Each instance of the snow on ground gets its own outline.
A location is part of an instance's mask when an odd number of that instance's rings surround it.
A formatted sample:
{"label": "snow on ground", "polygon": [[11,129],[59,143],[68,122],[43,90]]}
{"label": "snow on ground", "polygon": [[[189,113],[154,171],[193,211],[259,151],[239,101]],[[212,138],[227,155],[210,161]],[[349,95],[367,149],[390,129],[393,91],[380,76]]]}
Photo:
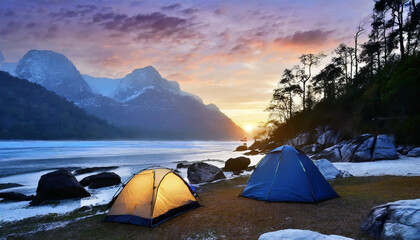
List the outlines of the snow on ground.
{"label": "snow on ground", "polygon": [[420,176],[420,157],[410,157],[400,156],[400,159],[394,160],[386,160],[370,162],[352,163],[332,163],[340,170],[344,170],[350,172],[354,176],[379,176],[384,175],[407,176]]}
{"label": "snow on ground", "polygon": [[[224,167],[224,162],[229,158],[242,156],[244,152],[232,152],[238,146],[238,142],[198,141],[0,141],[0,183],[18,183],[24,186],[0,190],[0,192],[16,191],[28,195],[35,194],[38,181],[41,175],[59,168],[77,167],[81,168],[107,166],[120,166],[116,170],[110,170],[121,176],[123,182],[133,174],[146,167],[158,165],[175,169],[177,162],[189,162],[204,161],[219,167]],[[92,196],[77,200],[64,200],[57,204],[32,207],[26,202],[16,202],[0,203],[0,222],[19,220],[29,217],[53,213],[67,213],[83,206],[98,205],[108,203],[119,187],[115,186],[93,190],[88,189]],[[400,159],[361,163],[332,163],[340,170],[345,170],[356,176],[372,176],[387,175],[410,176],[420,176],[420,158],[401,157]],[[264,155],[246,156],[251,159],[251,165],[257,164]],[[187,181],[187,168],[181,168],[179,174]],[[228,180],[235,177],[231,172],[224,172]],[[90,174],[75,176],[79,181]],[[248,175],[253,172],[246,171],[241,175]]]}

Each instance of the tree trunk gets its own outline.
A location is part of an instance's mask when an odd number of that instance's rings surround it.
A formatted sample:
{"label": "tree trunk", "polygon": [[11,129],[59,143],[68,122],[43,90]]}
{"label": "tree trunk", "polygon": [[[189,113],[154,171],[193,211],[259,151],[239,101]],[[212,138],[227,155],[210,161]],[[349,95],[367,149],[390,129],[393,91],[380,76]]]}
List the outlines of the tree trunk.
{"label": "tree trunk", "polygon": [[307,109],[306,108],[305,101],[305,91],[306,81],[307,80],[303,81],[303,110]]}
{"label": "tree trunk", "polygon": [[387,47],[386,32],[386,27],[385,18],[384,16],[383,27],[383,33],[384,49],[384,65],[386,65],[387,61]]}
{"label": "tree trunk", "polygon": [[357,40],[358,36],[356,35],[354,39],[355,39],[355,47],[354,51],[355,57],[355,75],[359,74],[358,73],[358,64],[357,49]]}
{"label": "tree trunk", "polygon": [[[401,4],[402,5],[398,7],[398,15],[397,17],[399,29],[399,37],[400,47],[401,59],[404,59],[405,57],[404,40],[404,38],[403,33],[404,35],[403,28],[403,23],[404,25],[403,18],[403,10],[404,6]],[[401,10],[400,8],[401,6]]]}

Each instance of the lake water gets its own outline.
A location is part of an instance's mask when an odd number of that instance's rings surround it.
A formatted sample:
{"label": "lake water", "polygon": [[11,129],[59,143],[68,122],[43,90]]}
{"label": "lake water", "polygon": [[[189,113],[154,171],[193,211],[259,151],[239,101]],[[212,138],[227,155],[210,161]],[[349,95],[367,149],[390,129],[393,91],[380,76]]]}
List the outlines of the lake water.
{"label": "lake water", "polygon": [[[178,162],[205,161],[222,168],[227,158],[240,156],[242,153],[232,152],[241,142],[213,141],[0,141],[0,183],[18,183],[24,186],[0,190],[0,192],[14,191],[29,195],[35,194],[38,181],[43,174],[62,168],[72,169],[79,168],[96,167],[117,166],[117,169],[111,170],[121,176],[123,182],[133,174],[147,167],[157,165],[171,168],[175,168]],[[28,202],[0,203],[0,221],[8,221],[21,219],[39,214],[58,213],[63,213],[71,211],[82,206],[104,204],[109,203],[118,186],[93,190],[88,189],[92,196],[78,200],[64,200],[58,205],[51,205],[32,207],[28,207]],[[262,156],[250,156],[252,165],[256,164]],[[79,180],[93,173],[91,173],[75,176]],[[186,180],[186,169],[181,169],[181,174]],[[228,178],[232,177],[231,173],[226,173]]]}

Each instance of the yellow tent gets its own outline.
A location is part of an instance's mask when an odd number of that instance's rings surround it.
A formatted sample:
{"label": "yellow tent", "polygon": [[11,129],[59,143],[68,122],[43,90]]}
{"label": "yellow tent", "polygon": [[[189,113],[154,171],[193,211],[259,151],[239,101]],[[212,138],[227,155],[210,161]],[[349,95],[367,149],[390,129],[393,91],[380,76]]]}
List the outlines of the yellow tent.
{"label": "yellow tent", "polygon": [[173,170],[164,168],[153,168],[144,170],[134,176],[127,182],[116,196],[111,202],[111,207],[105,219],[107,221],[129,223],[153,227],[167,220],[192,209],[199,207],[200,205],[194,195],[194,192],[188,184],[176,173]]}

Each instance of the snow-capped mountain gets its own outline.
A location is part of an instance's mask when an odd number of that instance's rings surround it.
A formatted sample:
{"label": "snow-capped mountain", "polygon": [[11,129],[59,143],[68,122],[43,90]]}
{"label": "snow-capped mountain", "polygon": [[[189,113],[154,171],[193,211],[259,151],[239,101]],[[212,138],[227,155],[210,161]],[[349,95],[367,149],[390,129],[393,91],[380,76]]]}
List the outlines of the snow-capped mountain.
{"label": "snow-capped mountain", "polygon": [[47,89],[67,98],[74,101],[91,96],[92,95],[92,91],[89,85],[84,80],[79,72],[70,60],[63,55],[52,51],[44,50],[31,50],[25,54],[18,64],[15,70],[16,75],[20,77],[41,85]]}
{"label": "snow-capped mountain", "polygon": [[213,104],[205,105],[199,97],[190,93],[181,90],[178,82],[165,80],[154,67],[150,66],[134,70],[133,72],[121,79],[97,78],[86,75],[83,77],[69,59],[61,54],[50,51],[31,50],[20,60],[14,72],[20,77],[39,84],[52,91],[75,102],[75,104],[89,113],[106,120],[116,125],[132,128],[140,131],[142,138],[179,139],[238,139],[243,137],[243,131],[237,126]]}
{"label": "snow-capped mountain", "polygon": [[85,74],[81,75],[91,88],[94,93],[99,94],[103,96],[113,98],[114,95],[118,85],[119,85],[121,79],[101,78],[93,77],[89,75]]}
{"label": "snow-capped mountain", "polygon": [[157,70],[151,66],[147,66],[147,67],[135,70],[131,73],[125,76],[120,82],[117,87],[114,95],[114,99],[124,102],[128,101],[135,98],[141,94],[149,89],[154,89],[158,91],[173,91],[177,93],[180,92],[180,85],[176,82],[171,82],[161,77],[161,76]]}

